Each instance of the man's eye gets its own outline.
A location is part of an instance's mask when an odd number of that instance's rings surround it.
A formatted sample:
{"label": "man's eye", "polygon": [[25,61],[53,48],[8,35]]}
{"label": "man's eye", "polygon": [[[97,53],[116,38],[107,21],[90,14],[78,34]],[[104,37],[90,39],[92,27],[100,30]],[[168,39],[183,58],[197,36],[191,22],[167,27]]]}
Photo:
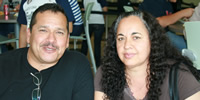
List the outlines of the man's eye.
{"label": "man's eye", "polygon": [[59,31],[55,33],[61,34],[64,34],[64,32],[61,32]]}
{"label": "man's eye", "polygon": [[38,30],[41,32],[47,32],[47,30],[43,29]]}

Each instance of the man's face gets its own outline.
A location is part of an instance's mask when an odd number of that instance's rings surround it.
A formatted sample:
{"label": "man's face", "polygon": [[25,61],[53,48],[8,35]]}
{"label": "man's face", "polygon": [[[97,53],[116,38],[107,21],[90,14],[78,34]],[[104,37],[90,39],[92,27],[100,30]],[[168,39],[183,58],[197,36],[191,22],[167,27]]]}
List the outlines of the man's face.
{"label": "man's face", "polygon": [[27,36],[27,41],[30,45],[30,47],[28,53],[28,59],[29,63],[34,67],[35,65],[36,67],[42,65],[50,67],[51,66],[55,65],[62,56],[68,46],[69,40],[69,36],[67,28],[67,21],[66,16],[59,12],[55,13],[50,11],[46,11],[42,13],[38,13],[36,16],[36,21],[35,25],[33,25],[31,33],[30,31],[28,31]]}

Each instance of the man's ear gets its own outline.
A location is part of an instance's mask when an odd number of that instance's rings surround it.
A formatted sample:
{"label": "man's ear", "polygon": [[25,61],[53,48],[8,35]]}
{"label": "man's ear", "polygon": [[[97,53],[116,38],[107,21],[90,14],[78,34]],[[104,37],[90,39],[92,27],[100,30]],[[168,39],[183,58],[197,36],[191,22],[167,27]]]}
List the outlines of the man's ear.
{"label": "man's ear", "polygon": [[27,38],[27,43],[30,44],[30,40],[31,36],[30,28],[28,28],[26,32],[27,36],[26,34]]}
{"label": "man's ear", "polygon": [[66,44],[66,48],[70,47],[69,46],[69,41],[70,33],[68,33],[67,36]]}

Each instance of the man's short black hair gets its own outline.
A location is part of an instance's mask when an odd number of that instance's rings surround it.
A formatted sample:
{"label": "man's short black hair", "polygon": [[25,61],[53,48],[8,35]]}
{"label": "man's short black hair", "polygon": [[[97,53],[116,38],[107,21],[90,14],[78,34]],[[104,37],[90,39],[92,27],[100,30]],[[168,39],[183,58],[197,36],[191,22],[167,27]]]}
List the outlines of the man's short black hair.
{"label": "man's short black hair", "polygon": [[47,3],[43,5],[36,9],[32,16],[30,24],[30,31],[32,31],[32,28],[33,26],[36,22],[36,16],[38,13],[42,13],[46,11],[50,11],[55,13],[59,12],[66,16],[67,21],[67,31],[69,31],[69,24],[67,16],[65,14],[64,9],[59,5],[55,3]]}

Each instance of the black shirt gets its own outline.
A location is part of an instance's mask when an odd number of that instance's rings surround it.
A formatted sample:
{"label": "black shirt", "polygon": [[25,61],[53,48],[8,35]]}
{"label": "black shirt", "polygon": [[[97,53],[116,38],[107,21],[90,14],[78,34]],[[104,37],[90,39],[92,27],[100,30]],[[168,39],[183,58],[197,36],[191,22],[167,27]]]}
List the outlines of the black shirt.
{"label": "black shirt", "polygon": [[[56,65],[49,68],[41,71],[40,74],[42,75],[41,92],[41,100],[93,100],[94,89],[93,86],[93,77],[91,71],[90,65],[87,59],[84,55],[81,54],[76,52],[66,51],[63,56]],[[0,100],[31,100],[32,96],[32,90],[38,87],[33,82],[33,76],[29,74],[32,72],[32,73],[39,72],[35,69],[28,63],[27,58],[27,54],[28,48],[24,48],[22,49],[18,49],[10,52],[4,53],[0,55]]]}

